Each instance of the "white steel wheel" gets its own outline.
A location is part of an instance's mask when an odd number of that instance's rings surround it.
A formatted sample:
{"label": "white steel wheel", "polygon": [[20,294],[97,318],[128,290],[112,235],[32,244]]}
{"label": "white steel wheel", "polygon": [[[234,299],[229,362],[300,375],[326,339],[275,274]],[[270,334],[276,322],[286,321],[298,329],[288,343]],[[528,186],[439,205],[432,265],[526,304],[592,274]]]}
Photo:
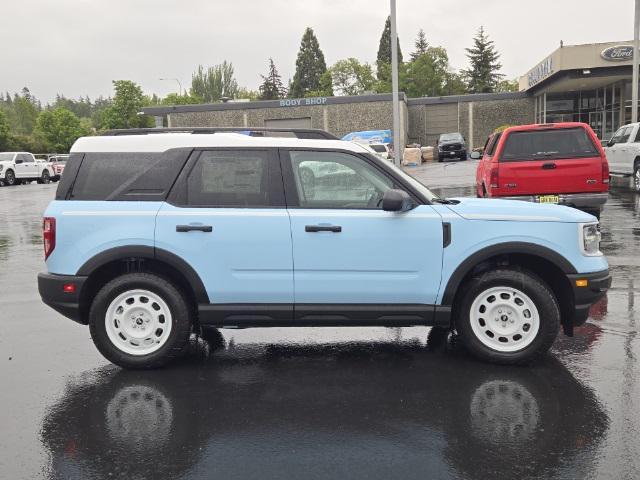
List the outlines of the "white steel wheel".
{"label": "white steel wheel", "polygon": [[482,344],[498,352],[515,352],[523,349],[533,342],[540,328],[540,318],[538,309],[531,298],[516,288],[499,286],[490,288],[481,292],[473,301],[470,311],[470,325],[475,336]]}
{"label": "white steel wheel", "polygon": [[117,349],[125,353],[138,356],[150,354],[158,350],[165,344],[171,333],[172,323],[172,318],[170,310],[166,302],[157,294],[147,290],[131,290],[118,295],[108,306],[105,316],[105,325],[108,338]]}
{"label": "white steel wheel", "polygon": [[640,165],[638,168],[637,166],[634,172],[634,187],[636,192],[640,192]]}

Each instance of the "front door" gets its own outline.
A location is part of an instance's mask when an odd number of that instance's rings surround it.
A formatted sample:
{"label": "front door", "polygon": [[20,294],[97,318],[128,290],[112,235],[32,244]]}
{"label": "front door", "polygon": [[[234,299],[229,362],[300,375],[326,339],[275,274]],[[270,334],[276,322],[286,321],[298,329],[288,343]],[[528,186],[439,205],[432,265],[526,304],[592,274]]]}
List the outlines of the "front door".
{"label": "front door", "polygon": [[382,210],[382,196],[387,189],[399,188],[390,177],[365,156],[331,151],[291,150],[283,153],[282,160],[292,232],[296,313],[300,304],[434,304],[440,283],[443,247],[443,235],[441,217],[428,205],[421,205],[405,213],[387,212]]}
{"label": "front door", "polygon": [[16,178],[23,179],[29,178],[33,178],[38,175],[36,175],[35,170],[37,166],[33,159],[31,155],[21,153],[17,154],[15,162],[16,164]]}
{"label": "front door", "polygon": [[156,225],[156,248],[166,250],[180,257],[193,267],[203,282],[211,304],[248,303],[258,304],[267,303],[293,304],[293,274],[292,251],[289,218],[285,207],[282,179],[276,150],[206,150],[194,152],[175,185],[168,201],[159,210]]}
{"label": "front door", "polygon": [[610,170],[613,173],[626,174],[633,174],[633,163],[631,158],[628,158],[627,149],[627,143],[634,128],[631,124],[620,128],[612,137],[606,150],[606,154]]}

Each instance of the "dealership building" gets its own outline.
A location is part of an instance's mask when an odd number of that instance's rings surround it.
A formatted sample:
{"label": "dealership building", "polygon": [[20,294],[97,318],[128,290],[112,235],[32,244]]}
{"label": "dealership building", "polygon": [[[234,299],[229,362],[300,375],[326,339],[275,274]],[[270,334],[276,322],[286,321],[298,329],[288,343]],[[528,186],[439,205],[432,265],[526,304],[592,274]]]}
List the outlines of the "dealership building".
{"label": "dealership building", "polygon": [[[519,79],[519,92],[412,98],[400,93],[401,125],[401,138],[404,143],[434,145],[440,133],[461,132],[471,147],[481,147],[489,134],[502,125],[574,121],[587,122],[601,139],[608,139],[619,126],[629,122],[631,117],[632,41],[565,46],[561,46],[538,63]],[[321,97],[248,102],[238,101],[211,104],[149,107],[143,109],[144,113],[156,117],[156,124],[173,127],[291,127],[324,129],[340,137],[355,131],[386,129],[392,128],[392,99],[390,94],[371,94],[358,96]]]}

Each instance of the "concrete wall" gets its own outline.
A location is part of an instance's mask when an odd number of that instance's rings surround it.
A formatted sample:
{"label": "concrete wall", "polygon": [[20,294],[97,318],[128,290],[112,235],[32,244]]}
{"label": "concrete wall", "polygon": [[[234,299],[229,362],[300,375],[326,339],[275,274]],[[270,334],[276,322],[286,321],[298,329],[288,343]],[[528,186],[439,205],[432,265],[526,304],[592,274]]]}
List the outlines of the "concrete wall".
{"label": "concrete wall", "polygon": [[[506,124],[515,125],[533,123],[534,119],[534,103],[532,98],[525,98],[472,101],[460,101],[444,103],[409,104],[409,127],[408,132],[409,142],[416,142],[421,144],[435,146],[439,134],[458,131],[464,135],[472,148],[479,147],[483,145],[489,135],[498,127]],[[471,109],[473,118],[468,116]]]}
{"label": "concrete wall", "polygon": [[[316,100],[322,104],[300,105],[301,101],[293,105],[281,105],[279,101],[254,102],[244,105],[239,103],[172,107],[150,107],[144,110],[151,115],[168,115],[168,126],[183,127],[229,126],[234,127],[264,127],[269,120],[309,119],[311,127],[326,130],[339,137],[354,131],[385,129],[392,129],[392,103],[389,94],[358,97],[332,97]],[[471,148],[482,146],[490,133],[500,125],[532,123],[534,119],[534,99],[523,93],[510,94],[481,94],[434,98],[404,99],[401,95],[401,143],[416,142],[425,145],[435,145],[439,134],[460,131],[471,143]]]}
{"label": "concrete wall", "polygon": [[[254,108],[239,110],[217,110],[194,112],[177,112],[168,114],[170,127],[238,126],[263,127],[266,120],[282,119],[311,118],[311,128],[324,129],[340,138],[350,132],[365,130],[392,129],[392,101],[388,101],[334,104],[280,108]],[[401,100],[401,137],[405,137],[406,143],[406,126],[409,122],[407,104]]]}
{"label": "concrete wall", "polygon": [[[470,149],[480,147],[484,145],[489,135],[498,127],[505,125],[517,125],[534,123],[534,102],[532,98],[524,98],[522,99],[500,101],[466,102],[460,104],[460,130],[469,142],[473,141],[473,145],[470,145]],[[469,124],[469,110],[471,102],[473,104],[472,108],[473,114],[473,127],[470,131]]]}

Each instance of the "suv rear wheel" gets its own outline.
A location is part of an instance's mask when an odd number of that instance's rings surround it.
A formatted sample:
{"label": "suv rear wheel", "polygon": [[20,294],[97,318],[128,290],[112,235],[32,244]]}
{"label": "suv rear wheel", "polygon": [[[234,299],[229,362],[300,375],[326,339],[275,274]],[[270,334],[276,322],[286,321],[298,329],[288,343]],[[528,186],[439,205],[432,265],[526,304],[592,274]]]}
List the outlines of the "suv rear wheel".
{"label": "suv rear wheel", "polygon": [[633,177],[634,183],[633,182],[634,189],[636,193],[640,193],[640,162],[636,162],[636,164],[634,168],[634,173]]}
{"label": "suv rear wheel", "polygon": [[91,336],[98,350],[111,362],[126,368],[158,368],[180,355],[190,335],[192,322],[189,307],[182,293],[170,282],[159,276],[147,273],[131,273],[115,278],[100,289],[93,302],[90,310],[89,321]]}
{"label": "suv rear wheel", "polygon": [[463,288],[466,293],[456,311],[456,328],[461,340],[470,352],[479,358],[492,362],[506,364],[520,364],[534,361],[548,351],[555,339],[559,330],[560,318],[559,308],[554,295],[545,283],[532,273],[510,268],[491,271],[472,278]]}

